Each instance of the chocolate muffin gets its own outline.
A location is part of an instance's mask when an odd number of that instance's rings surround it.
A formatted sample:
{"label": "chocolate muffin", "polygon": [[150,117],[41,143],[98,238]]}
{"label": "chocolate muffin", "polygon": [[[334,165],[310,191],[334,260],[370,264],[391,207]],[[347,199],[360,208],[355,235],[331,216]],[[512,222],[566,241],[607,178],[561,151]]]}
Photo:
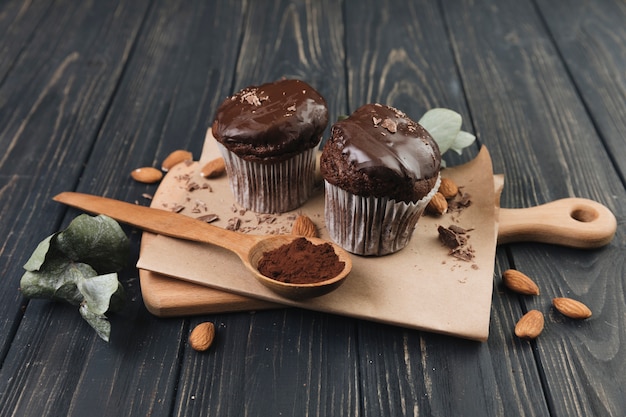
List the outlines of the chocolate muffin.
{"label": "chocolate muffin", "polygon": [[310,196],[313,188],[315,164],[315,150],[328,123],[328,112],[326,102],[322,96],[308,84],[299,80],[286,79],[270,83],[248,87],[228,98],[218,108],[212,130],[225,161],[231,188],[237,202],[247,209],[264,213],[278,213],[292,210],[303,204]]}
{"label": "chocolate muffin", "polygon": [[436,142],[423,127],[395,108],[378,104],[367,104],[356,110],[350,117],[333,125],[330,137],[324,147],[320,162],[321,174],[325,181],[325,211],[326,225],[332,239],[350,252],[361,255],[383,255],[395,252],[405,247],[411,239],[416,224],[430,200],[439,188],[441,156]]}

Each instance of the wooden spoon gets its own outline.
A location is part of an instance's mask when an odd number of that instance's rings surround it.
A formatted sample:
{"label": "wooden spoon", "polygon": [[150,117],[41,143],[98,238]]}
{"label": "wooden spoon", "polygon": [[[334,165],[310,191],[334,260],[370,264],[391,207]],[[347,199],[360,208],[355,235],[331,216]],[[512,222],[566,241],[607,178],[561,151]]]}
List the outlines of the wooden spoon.
{"label": "wooden spoon", "polygon": [[332,246],[340,261],[344,263],[344,269],[336,276],[320,282],[302,284],[286,283],[265,276],[259,272],[258,265],[264,253],[287,244],[300,237],[293,235],[257,235],[245,234],[223,229],[181,214],[142,206],[112,199],[74,192],[63,192],[54,197],[55,201],[92,213],[106,215],[116,220],[139,228],[146,231],[171,237],[211,244],[227,249],[237,254],[244,264],[262,284],[279,294],[291,299],[302,299],[320,296],[329,292],[338,287],[344,280],[351,270],[352,266],[350,255],[338,245],[318,238],[305,238],[316,245],[328,243]]}

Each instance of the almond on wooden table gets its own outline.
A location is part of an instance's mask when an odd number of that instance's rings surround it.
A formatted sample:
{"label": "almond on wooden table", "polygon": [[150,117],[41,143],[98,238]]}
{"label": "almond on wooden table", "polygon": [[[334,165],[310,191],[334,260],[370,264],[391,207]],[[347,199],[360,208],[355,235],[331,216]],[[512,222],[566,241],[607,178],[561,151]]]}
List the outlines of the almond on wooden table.
{"label": "almond on wooden table", "polygon": [[197,351],[205,351],[212,345],[215,335],[215,325],[211,322],[204,322],[199,324],[194,328],[190,334],[189,339],[189,343],[192,348]]}
{"label": "almond on wooden table", "polygon": [[216,178],[224,174],[226,172],[224,158],[218,157],[206,163],[201,170],[200,175],[205,178]]}
{"label": "almond on wooden table", "polygon": [[590,309],[583,303],[579,301],[570,298],[564,297],[556,297],[558,298],[553,298],[552,303],[555,308],[562,314],[569,318],[582,320],[591,317],[592,313]]}
{"label": "almond on wooden table", "polygon": [[176,150],[171,153],[166,157],[162,163],[161,169],[165,172],[169,171],[173,167],[179,163],[186,161],[193,161],[193,156],[191,152],[184,150]]}
{"label": "almond on wooden table", "polygon": [[308,216],[304,215],[300,215],[295,219],[292,229],[292,235],[307,237],[319,237],[318,235],[317,228],[312,220]]}
{"label": "almond on wooden table", "polygon": [[526,295],[540,295],[540,290],[536,283],[530,278],[518,270],[510,269],[505,271],[502,275],[503,282],[506,287],[515,292]]}
{"label": "almond on wooden table", "polygon": [[135,169],[131,173],[131,177],[135,180],[142,183],[155,183],[161,180],[163,176],[162,172],[155,168],[151,167],[143,167]]}
{"label": "almond on wooden table", "polygon": [[527,340],[532,340],[539,336],[543,330],[544,326],[544,314],[537,310],[530,310],[524,315],[520,319],[517,323],[515,327],[515,335],[520,338]]}

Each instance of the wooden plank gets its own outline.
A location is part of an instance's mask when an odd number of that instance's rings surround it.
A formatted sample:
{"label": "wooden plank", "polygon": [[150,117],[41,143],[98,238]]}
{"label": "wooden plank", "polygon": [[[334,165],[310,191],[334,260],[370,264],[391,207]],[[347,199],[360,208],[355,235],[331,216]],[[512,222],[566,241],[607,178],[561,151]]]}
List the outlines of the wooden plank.
{"label": "wooden plank", "polygon": [[[176,409],[189,415],[223,414],[242,415],[304,415],[313,414],[354,415],[358,413],[359,402],[355,395],[357,374],[352,320],[294,309],[257,312],[251,317],[245,314],[218,316],[230,350],[223,353],[219,351],[205,359],[192,351],[185,351],[181,374],[183,383],[179,388],[180,394]],[[249,85],[256,85],[285,77],[299,78],[309,83],[327,98],[331,120],[345,110],[345,93],[338,86],[344,83],[341,7],[333,2],[276,1],[271,4],[251,1],[247,6],[240,51],[232,85],[234,91]],[[194,324],[202,320],[202,316],[192,320]],[[216,372],[202,371],[208,368]]]}
{"label": "wooden plank", "polygon": [[[51,197],[56,192],[74,187],[81,173],[107,109],[108,101],[113,95],[147,8],[146,2],[113,4],[60,1],[45,10],[45,16],[37,20],[37,28],[25,43],[21,30],[10,29],[5,42],[12,43],[12,35],[22,49],[0,87],[0,145],[3,150],[0,160],[0,169],[3,221],[0,225],[2,265],[2,288],[0,292],[2,360],[0,398],[3,412],[18,415],[66,415],[72,395],[66,395],[79,383],[86,350],[94,341],[93,332],[80,318],[76,308],[37,300],[21,306],[19,302],[19,281],[23,272],[22,266],[39,241],[60,228],[65,210],[52,202]],[[30,3],[25,3],[24,13],[30,11]]]}
{"label": "wooden plank", "polygon": [[[148,204],[140,195],[155,191],[156,185],[146,186],[135,183],[129,177],[130,171],[139,166],[160,166],[162,160],[174,149],[187,149],[199,156],[206,129],[215,107],[229,91],[237,51],[232,46],[238,42],[243,11],[240,4],[221,3],[217,5],[200,2],[170,2],[152,6],[131,58],[93,150],[93,156],[83,174],[78,190]],[[133,299],[124,313],[113,322],[114,330],[112,344],[118,348],[104,355],[101,342],[95,341],[82,368],[83,380],[87,382],[78,386],[72,396],[71,413],[76,415],[89,414],[99,392],[107,392],[106,401],[98,400],[104,415],[168,415],[175,404],[178,392],[186,383],[179,384],[181,353],[186,346],[188,325],[187,320],[161,320],[148,314],[143,305],[136,277],[137,271],[133,269],[126,275]],[[137,233],[131,261],[136,263],[139,237]],[[222,387],[236,392],[241,381],[234,379],[231,386]],[[242,315],[243,327],[248,327],[248,315]],[[139,371],[133,364],[147,364]],[[94,384],[87,381],[97,381],[98,387],[94,393]],[[203,356],[209,362],[213,357]]]}
{"label": "wooden plank", "polygon": [[[618,219],[624,217],[624,207],[616,203],[626,198],[623,186],[609,156],[562,62],[543,21],[532,4],[514,1],[499,2],[496,8],[489,2],[456,1],[446,5],[445,12],[466,93],[476,129],[509,180],[503,195],[503,206],[526,206],[566,196],[580,196],[598,200],[612,209]],[[546,315],[546,330],[535,343],[517,343],[515,351],[524,356],[534,349],[551,415],[624,415],[626,408],[624,400],[625,357],[619,347],[624,339],[625,328],[618,325],[625,314],[623,271],[624,267],[624,229],[619,227],[614,242],[606,248],[596,251],[581,251],[541,245],[512,245],[510,250],[513,266],[535,278],[543,291],[540,297],[522,299],[518,316],[534,307]],[[550,298],[562,295],[580,299],[594,310],[594,318],[584,322],[567,321],[550,307]],[[562,13],[553,17],[577,30],[575,14]],[[524,375],[534,375],[538,370],[522,367]],[[557,2],[563,11],[570,8],[569,2]],[[531,384],[526,381],[514,389],[524,389]]]}
{"label": "wooden plank", "polygon": [[624,45],[626,41],[626,7],[624,2],[612,0],[601,0],[592,2],[563,2],[539,1],[538,5],[551,35],[553,36],[568,71],[583,101],[586,111],[590,114],[595,128],[612,156],[612,163],[618,167],[622,181],[626,176],[626,160],[624,159],[626,120],[623,113],[626,106],[626,49]]}
{"label": "wooden plank", "polygon": [[21,53],[28,44],[34,32],[38,27],[39,23],[48,10],[52,1],[48,0],[25,2],[22,0],[3,1],[0,5],[0,86],[3,83],[11,69],[16,65]]}
{"label": "wooden plank", "polygon": [[[518,369],[532,369],[535,361],[531,352],[516,352],[511,357],[511,320],[509,316],[496,316],[496,311],[514,309],[518,302],[505,299],[494,304],[489,339],[486,344],[476,345],[436,335],[362,323],[359,327],[361,384],[364,401],[369,405],[365,415],[505,415],[507,411],[517,415],[520,408],[530,415],[547,414],[538,372],[524,374],[526,385],[513,385],[519,382]],[[453,108],[464,116],[464,130],[473,130],[470,112],[464,99],[464,86],[459,76],[448,33],[440,8],[433,3],[409,4],[401,2],[347,2],[346,9],[360,11],[346,15],[350,110],[366,102],[376,101],[395,106],[417,119],[431,107]],[[474,155],[477,147],[469,150],[460,158],[447,154],[446,159],[452,164]],[[519,406],[524,399],[529,403],[523,407]],[[512,397],[520,401],[508,403]]]}

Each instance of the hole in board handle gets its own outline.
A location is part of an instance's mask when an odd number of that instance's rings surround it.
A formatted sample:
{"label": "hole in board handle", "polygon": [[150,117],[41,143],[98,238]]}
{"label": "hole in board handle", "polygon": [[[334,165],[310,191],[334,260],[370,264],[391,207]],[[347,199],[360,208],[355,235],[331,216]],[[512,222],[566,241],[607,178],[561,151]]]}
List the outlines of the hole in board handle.
{"label": "hole in board handle", "polygon": [[573,219],[582,222],[586,223],[591,222],[595,220],[599,217],[599,214],[594,208],[586,206],[581,206],[573,209],[570,215]]}

